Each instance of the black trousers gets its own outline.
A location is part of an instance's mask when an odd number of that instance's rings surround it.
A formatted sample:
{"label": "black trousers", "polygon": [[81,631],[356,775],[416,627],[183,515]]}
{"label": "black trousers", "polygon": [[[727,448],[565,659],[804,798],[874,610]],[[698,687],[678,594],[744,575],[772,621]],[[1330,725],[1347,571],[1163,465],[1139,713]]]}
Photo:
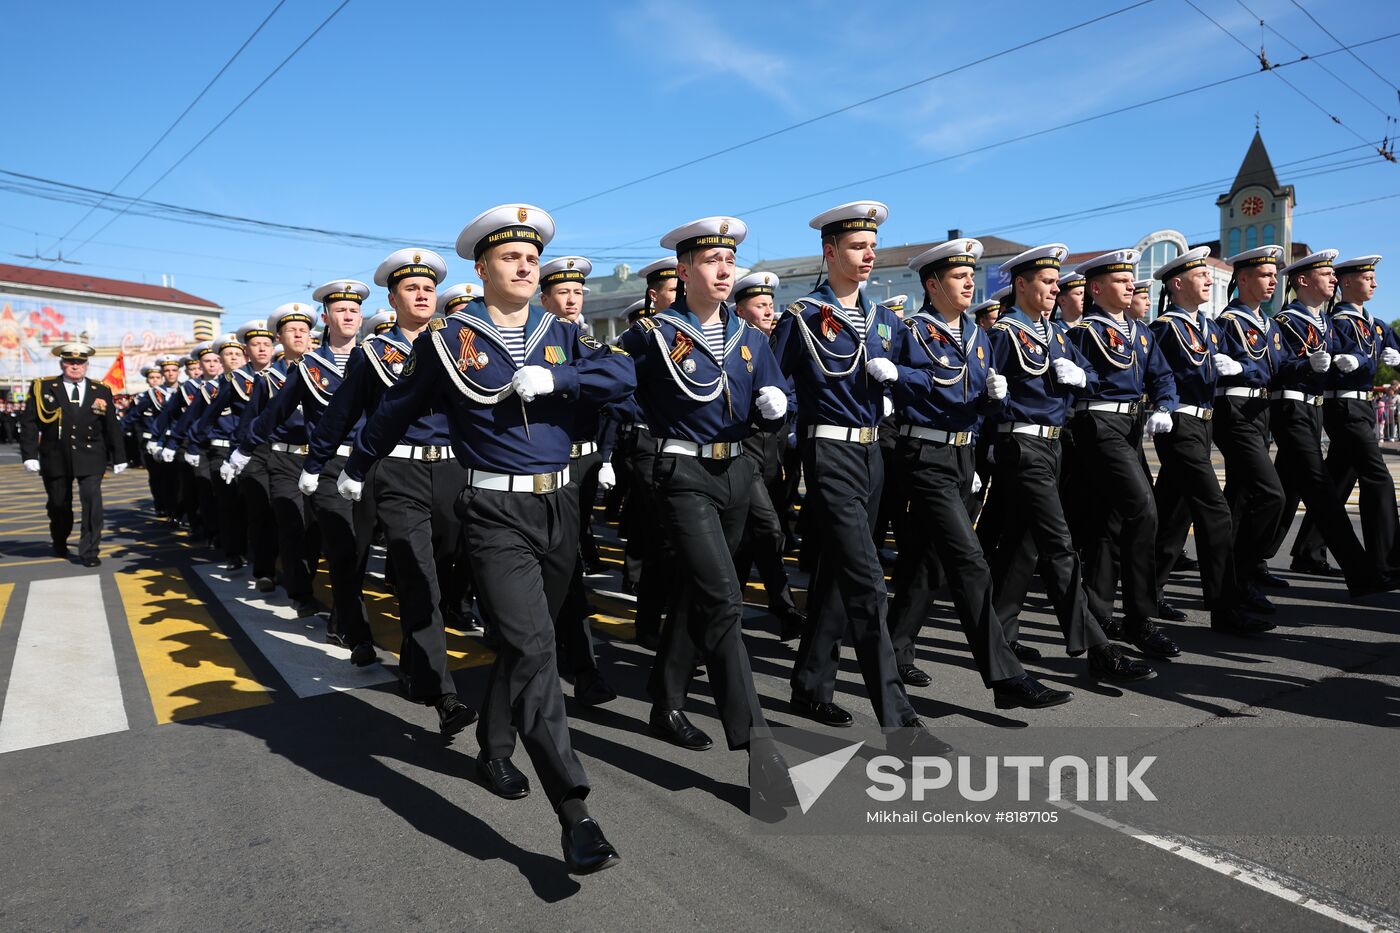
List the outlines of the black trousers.
{"label": "black trousers", "polygon": [[741,585],[747,584],[751,570],[756,564],[765,592],[769,611],[774,614],[797,611],[784,561],[786,538],[782,520],[770,496],[770,488],[764,481],[760,471],[755,468],[755,475],[751,487],[747,514],[739,546],[734,559],[736,572]]}
{"label": "black trousers", "polygon": [[429,462],[390,457],[382,459],[373,473],[372,490],[378,522],[384,527],[388,556],[394,563],[401,632],[400,671],[408,698],[420,702],[433,702],[443,694],[455,692],[447,660],[441,582],[452,575],[462,533],[460,514],[455,504],[466,483],[466,470],[454,459]]}
{"label": "black trousers", "polygon": [[[587,671],[596,671],[598,667],[593,647],[587,591],[583,581],[585,542],[592,543],[591,529],[586,531],[597,487],[597,469],[601,464],[601,457],[596,453],[570,461],[570,488],[577,490],[579,495],[580,529],[578,552],[565,597],[554,619],[558,662],[560,669],[576,676]],[[592,475],[590,486],[592,493],[585,496],[585,484],[575,481],[581,477],[586,478],[590,470]],[[596,559],[596,543],[593,551]]]}
{"label": "black trousers", "polygon": [[1272,404],[1271,423],[1278,450],[1275,465],[1285,493],[1285,503],[1271,544],[1270,555],[1276,553],[1291,526],[1300,500],[1305,504],[1328,548],[1333,554],[1349,585],[1355,587],[1376,578],[1382,555],[1368,555],[1358,539],[1334,481],[1325,468],[1321,451],[1322,407],[1280,398]]}
{"label": "black trousers", "polygon": [[947,583],[966,638],[985,686],[1019,676],[1025,671],[1006,642],[1004,630],[995,613],[991,572],[972,527],[968,507],[975,457],[973,444],[959,447],[900,436],[895,459],[899,482],[908,493],[909,517],[904,526],[895,568],[895,595],[889,618],[891,640],[899,665],[915,664],[917,639],[927,619],[933,596],[934,567],[940,564],[947,569]]}
{"label": "black trousers", "polygon": [[[238,485],[224,483],[219,474],[231,451],[230,447],[214,447],[210,446],[202,458],[209,468],[215,509],[218,515],[219,543],[226,560],[232,561],[244,557],[247,546],[247,532],[246,513]],[[245,469],[252,469],[251,461]]]}
{"label": "black trousers", "polygon": [[994,604],[997,617],[1003,624],[1005,640],[1009,643],[1019,640],[1019,614],[1039,554],[1043,578],[1071,657],[1108,642],[1103,630],[1090,612],[1083,583],[1080,559],[1074,548],[1064,516],[1058,481],[1061,465],[1060,442],[1030,435],[999,434],[994,447],[995,468],[986,506],[999,512],[999,535],[994,543],[982,537],[995,587]]}
{"label": "black trousers", "polygon": [[368,625],[363,596],[364,567],[360,561],[360,553],[357,543],[354,504],[339,495],[335,483],[345,464],[347,457],[337,456],[330,459],[322,471],[316,491],[309,499],[319,532],[321,549],[326,555],[331,583],[333,614],[333,632],[360,631],[359,625]]}
{"label": "black trousers", "polygon": [[1069,424],[1074,438],[1075,473],[1086,496],[1080,515],[1082,526],[1075,540],[1080,546],[1086,588],[1094,595],[1105,617],[1111,611],[1119,577],[1122,582],[1122,611],[1129,628],[1140,625],[1158,612],[1155,546],[1158,521],[1151,480],[1143,468],[1139,423],[1134,415],[1088,411],[1077,414]]}
{"label": "black trousers", "polygon": [[509,757],[514,748],[517,730],[551,804],[556,809],[565,797],[585,797],[590,787],[571,743],[555,655],[554,619],[559,610],[577,560],[578,492],[572,484],[544,495],[462,488],[455,510],[466,528],[466,538],[477,569],[477,597],[486,623],[498,639],[497,653],[489,674],[477,735],[482,754],[489,758]]}
{"label": "black trousers", "polygon": [[637,597],[635,620],[638,634],[659,632],[672,586],[669,569],[673,562],[673,556],[661,527],[659,511],[653,479],[657,442],[646,429],[631,428],[623,440],[631,481],[624,520],[628,530],[624,559],[624,577],[633,587]]}
{"label": "black trousers", "polygon": [[212,542],[217,540],[220,528],[219,513],[214,488],[216,483],[223,484],[216,474],[211,473],[209,456],[205,452],[192,448],[200,457],[199,466],[190,468],[191,472],[198,525],[196,529],[192,518],[192,530],[198,531],[205,540]]}
{"label": "black trousers", "polygon": [[878,446],[810,437],[805,444],[803,468],[808,486],[803,515],[815,504],[820,520],[809,527],[809,534],[820,539],[816,566],[808,598],[809,625],[801,640],[791,682],[794,697],[819,702],[833,701],[843,635],[849,628],[864,681],[880,726],[896,728],[915,716],[898,674],[886,621],[887,595],[883,571],[872,540],[883,481],[883,460]]}
{"label": "black trousers", "polygon": [[262,444],[254,453],[236,480],[246,511],[246,522],[249,549],[255,577],[273,578],[276,570],[278,543],[277,517],[272,508],[271,488],[268,464],[269,448]]}
{"label": "black trousers", "polygon": [[879,498],[876,524],[872,537],[877,551],[885,546],[887,537],[893,532],[898,543],[898,534],[908,510],[908,500],[901,485],[896,479],[897,473],[894,467],[897,442],[897,431],[892,417],[881,424],[878,444],[882,458],[885,480]]}
{"label": "black trousers", "polygon": [[168,517],[176,516],[179,508],[176,467],[174,463],[166,463],[157,457],[147,455],[147,464],[155,502],[155,508],[158,514]]}
{"label": "black trousers", "polygon": [[1156,541],[1156,591],[1161,593],[1184,546],[1190,528],[1194,525],[1197,557],[1205,607],[1211,610],[1226,610],[1238,605],[1243,595],[1234,553],[1234,534],[1230,510],[1211,460],[1212,422],[1191,415],[1173,414],[1173,431],[1153,436],[1160,463],[1154,492],[1159,518]]}
{"label": "black trousers", "polygon": [[[1379,573],[1394,573],[1400,566],[1398,524],[1394,482],[1377,439],[1374,409],[1367,399],[1329,399],[1323,403],[1323,424],[1330,441],[1325,467],[1336,488],[1338,498],[1345,504],[1358,480],[1360,485],[1360,516],[1364,546]],[[1316,521],[1310,512],[1305,517],[1292,550],[1293,557],[1308,557],[1316,561],[1325,560],[1326,546]]]}
{"label": "black trousers", "polygon": [[73,481],[77,480],[82,520],[78,551],[78,558],[97,558],[104,514],[101,489],[102,473],[76,477],[71,474],[55,476],[43,475],[43,481],[46,493],[46,510],[49,521],[51,538],[55,545],[65,546],[73,525],[72,491]]}
{"label": "black trousers", "polygon": [[669,577],[680,586],[651,672],[650,691],[654,704],[661,709],[683,709],[697,658],[705,661],[729,749],[747,748],[754,734],[766,734],[766,724],[755,689],[742,633],[742,584],[735,569],[734,556],[743,532],[756,471],[752,459],[742,456],[723,461],[671,454],[659,454],[655,461],[653,483],[663,530],[677,560]]}
{"label": "black trousers", "polygon": [[1244,580],[1273,553],[1273,538],[1285,500],[1283,487],[1269,454],[1270,407],[1266,399],[1222,396],[1215,399],[1213,439],[1225,459],[1226,483],[1223,491],[1231,511],[1231,523],[1234,536],[1234,557],[1237,574]]}
{"label": "black trousers", "polygon": [[289,598],[295,601],[310,600],[313,595],[313,582],[319,547],[319,530],[309,503],[297,484],[305,460],[304,456],[286,452],[270,451],[268,457],[268,473],[272,507],[277,520],[278,551],[282,567],[282,584]]}
{"label": "black trousers", "polygon": [[591,564],[597,563],[599,559],[598,547],[593,533],[592,521],[598,486],[598,473],[602,465],[602,456],[596,450],[591,454],[570,461],[570,480],[578,486],[580,501],[579,545],[584,560]]}

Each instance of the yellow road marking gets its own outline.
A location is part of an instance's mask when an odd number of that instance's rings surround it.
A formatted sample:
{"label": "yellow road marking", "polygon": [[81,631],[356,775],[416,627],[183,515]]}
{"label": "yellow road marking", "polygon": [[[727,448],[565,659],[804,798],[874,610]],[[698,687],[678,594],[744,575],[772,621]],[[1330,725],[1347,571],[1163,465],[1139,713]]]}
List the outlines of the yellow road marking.
{"label": "yellow road marking", "polygon": [[115,576],[157,721],[161,724],[270,703],[270,689],[259,683],[226,635],[218,627],[179,570],[175,568],[129,570]]}
{"label": "yellow road marking", "polygon": [[14,584],[0,584],[0,623],[2,623],[9,601],[14,589]]}
{"label": "yellow road marking", "polygon": [[[403,636],[399,620],[398,600],[394,595],[370,588],[368,579],[363,593],[371,630],[376,645],[397,659]],[[449,670],[467,669],[492,663],[495,658],[494,652],[485,646],[476,638],[449,626],[445,631]],[[328,570],[322,568],[317,575],[318,596],[328,605],[332,604]]]}

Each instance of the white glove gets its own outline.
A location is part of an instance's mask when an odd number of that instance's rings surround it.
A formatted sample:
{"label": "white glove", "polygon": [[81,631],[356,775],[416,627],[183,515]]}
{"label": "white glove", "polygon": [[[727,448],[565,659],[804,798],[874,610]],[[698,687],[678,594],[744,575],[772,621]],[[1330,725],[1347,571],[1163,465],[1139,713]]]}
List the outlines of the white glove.
{"label": "white glove", "polygon": [[336,481],[336,487],[339,494],[344,498],[350,501],[360,501],[363,488],[363,482],[352,479],[342,470]]}
{"label": "white glove", "polygon": [[891,416],[894,412],[894,405],[892,399],[887,395],[882,398],[882,419]]}
{"label": "white glove", "polygon": [[162,448],[159,453],[159,457],[163,463],[171,463],[174,461],[176,452],[174,448]]}
{"label": "white glove", "polygon": [[1170,414],[1162,412],[1153,412],[1147,421],[1145,427],[1145,433],[1149,436],[1153,436],[1158,434],[1171,432],[1173,428],[1173,422]]}
{"label": "white glove", "polygon": [[515,373],[512,379],[512,384],[517,394],[526,402],[533,401],[536,397],[551,394],[554,389],[554,378],[550,370],[544,367],[535,365],[529,365],[523,367]]}
{"label": "white glove", "polygon": [[153,440],[147,442],[145,447],[147,454],[153,457],[157,456],[160,449],[160,446]]}
{"label": "white glove", "polygon": [[126,469],[128,465],[125,461],[114,465],[113,470],[114,475],[120,474]]}
{"label": "white glove", "polygon": [[200,454],[186,451],[183,456],[184,461],[192,468],[198,468],[201,461]]}
{"label": "white glove", "polygon": [[974,495],[979,492],[980,492],[983,486],[983,481],[978,473],[974,472],[972,480],[971,491]]}
{"label": "white glove", "polygon": [[231,466],[235,477],[240,474],[250,461],[252,457],[235,449],[230,455],[225,465],[226,467]]}
{"label": "white glove", "polygon": [[221,467],[219,473],[220,479],[226,484],[232,484],[238,474],[238,470],[231,461],[226,461]]}
{"label": "white glove", "polygon": [[319,474],[306,472],[302,472],[298,479],[298,487],[301,493],[306,496],[311,496],[316,492],[319,484]]}
{"label": "white glove", "polygon": [[898,372],[894,363],[888,359],[876,357],[868,360],[865,367],[868,375],[882,383],[894,382],[898,380]]}
{"label": "white glove", "polygon": [[1053,364],[1056,380],[1061,383],[1073,387],[1084,387],[1087,383],[1087,376],[1084,370],[1070,359],[1063,357],[1054,360]]}
{"label": "white glove", "polygon": [[609,462],[605,462],[601,466],[598,473],[598,485],[605,490],[610,490],[614,488],[616,484],[616,477],[613,465]]}
{"label": "white glove", "polygon": [[1214,356],[1214,360],[1218,373],[1222,376],[1232,376],[1237,375],[1242,372],[1243,367],[1237,361],[1225,354],[1217,352]]}
{"label": "white glove", "polygon": [[1328,351],[1322,350],[1318,350],[1308,356],[1308,362],[1310,367],[1314,372],[1321,373],[1325,372],[1331,367],[1332,357]]}
{"label": "white glove", "polygon": [[1002,399],[1007,395],[1008,389],[1008,380],[1003,376],[995,372],[995,370],[989,370],[986,386],[986,393],[988,397],[994,400],[998,400]]}
{"label": "white glove", "polygon": [[1354,355],[1346,354],[1339,354],[1334,357],[1332,361],[1333,365],[1342,373],[1349,373],[1354,371],[1359,368],[1359,361]]}
{"label": "white glove", "polygon": [[27,471],[36,473],[40,471],[40,462],[36,459],[31,459],[23,461],[23,466]]}
{"label": "white glove", "polygon": [[759,412],[765,420],[774,420],[782,417],[787,411],[787,396],[783,390],[774,386],[764,386],[758,390],[756,402]]}
{"label": "white glove", "polygon": [[1387,365],[1392,366],[1400,366],[1400,351],[1392,347],[1385,347],[1382,353],[1382,362]]}

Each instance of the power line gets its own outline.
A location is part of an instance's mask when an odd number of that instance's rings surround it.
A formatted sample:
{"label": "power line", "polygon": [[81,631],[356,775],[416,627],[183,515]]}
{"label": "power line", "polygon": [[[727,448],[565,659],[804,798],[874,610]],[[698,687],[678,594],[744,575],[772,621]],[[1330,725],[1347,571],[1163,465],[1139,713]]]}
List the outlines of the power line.
{"label": "power line", "polygon": [[[1314,64],[1340,84],[1346,88],[1388,120],[1393,120],[1391,114],[1375,103],[1358,89],[1320,62],[1314,60]],[[1241,0],[1234,1],[1260,24],[1261,32],[1266,29],[1303,56],[1308,57],[1308,53],[1260,17]],[[1262,49],[1262,34],[1261,36],[1261,51]]]}
{"label": "power line", "polygon": [[[1317,214],[1372,204],[1376,202],[1400,198],[1400,192],[1386,195],[1371,197],[1361,200],[1304,211],[1295,211],[1293,217]],[[1207,230],[1187,234],[1183,234],[1188,240],[1218,232],[1217,230]]]}
{"label": "power line", "polygon": [[[349,4],[350,0],[344,0],[236,105],[163,173],[146,187],[136,198],[142,198],[167,177],[197,150],[250,100],[298,54]],[[101,227],[71,251],[70,255],[83,247],[125,214],[125,210],[118,212]]]}
{"label": "power line", "polygon": [[[1304,7],[1296,0],[1291,0],[1294,6],[1298,9],[1341,48],[1346,48],[1342,42]],[[1395,84],[1375,70],[1371,65],[1363,60],[1351,50],[1347,49],[1349,55],[1394,91],[1398,94],[1396,99],[1400,99],[1400,90]]]}
{"label": "power line", "polygon": [[[1262,49],[1257,53],[1199,6],[1192,0],[1184,0],[1185,3],[1214,25],[1223,33],[1243,48],[1260,62],[1261,70],[1271,73],[1335,124],[1346,130],[1357,138],[1364,141],[1364,137],[1287,79],[1276,71],[1278,66],[1269,62]],[[1381,150],[1384,157],[1385,151]]]}
{"label": "power line", "polygon": [[[279,0],[257,27],[230,57],[197,95],[144,153],[111,188],[114,192],[132,175],[183,120],[235,61],[262,30],[287,0]],[[61,245],[98,207],[92,206],[60,237],[48,247],[49,251]]]}
{"label": "power line", "polygon": [[728,146],[712,152],[585,196],[549,209],[556,212],[635,186],[735,151],[782,135],[979,65],[1067,34],[1149,4],[1154,0],[1138,0],[1133,3],[1101,15],[998,51],[977,59],[838,108]]}

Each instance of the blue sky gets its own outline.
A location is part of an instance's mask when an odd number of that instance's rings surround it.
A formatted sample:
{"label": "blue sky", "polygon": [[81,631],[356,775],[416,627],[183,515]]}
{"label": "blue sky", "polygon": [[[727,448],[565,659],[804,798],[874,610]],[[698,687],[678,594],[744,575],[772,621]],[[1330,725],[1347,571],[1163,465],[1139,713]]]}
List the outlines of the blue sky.
{"label": "blue sky", "polygon": [[[173,204],[289,224],[407,239],[401,244],[450,243],[471,216],[496,203],[521,200],[550,209],[921,79],[1128,4],[1133,0],[951,3],[404,3],[353,0],[251,100],[145,197]],[[1278,71],[1343,122],[1338,126],[1272,74],[1257,74],[1133,112],[963,157],[967,150],[1258,69],[1258,61],[1182,0],[1154,0],[1105,21],[684,169],[556,211],[559,233],[547,253],[580,252],[602,270],[659,257],[658,236],[680,222],[712,213],[737,213],[751,225],[741,262],[815,252],[809,217],[845,199],[878,198],[892,206],[881,240],[888,245],[941,239],[951,226],[1027,242],[1065,241],[1075,250],[1122,246],[1164,226],[1207,240],[1219,228],[1214,196],[1229,187],[1258,119],[1279,176],[1299,189],[1295,237],[1317,247],[1388,254],[1400,269],[1400,166],[1374,157],[1358,165],[1361,142],[1397,134],[1382,114],[1400,115],[1400,37],[1355,50],[1384,80],[1343,52],[1319,60],[1355,92],[1308,61]],[[7,7],[8,44],[0,61],[0,103],[8,127],[0,168],[109,191],[272,9],[275,1],[104,4],[54,1]],[[127,214],[84,244],[113,214],[99,210],[58,243],[87,208],[20,195],[0,176],[0,260],[31,265],[14,254],[68,257],[51,268],[157,283],[171,273],[178,287],[221,303],[231,325],[310,292],[305,285],[347,275],[366,279],[390,247],[257,235]],[[341,0],[287,0],[258,36],[118,193],[137,196],[222,118],[330,13]],[[1288,0],[1193,0],[1253,50],[1261,43],[1257,16],[1311,55],[1337,45]],[[1400,32],[1400,5],[1390,0],[1299,0],[1344,44]],[[1199,185],[1185,200],[1047,222],[1043,218]],[[1266,52],[1275,63],[1299,57],[1278,33],[1264,32]],[[470,274],[468,263],[448,251],[449,280]],[[945,161],[860,184],[850,183],[940,159]]]}

